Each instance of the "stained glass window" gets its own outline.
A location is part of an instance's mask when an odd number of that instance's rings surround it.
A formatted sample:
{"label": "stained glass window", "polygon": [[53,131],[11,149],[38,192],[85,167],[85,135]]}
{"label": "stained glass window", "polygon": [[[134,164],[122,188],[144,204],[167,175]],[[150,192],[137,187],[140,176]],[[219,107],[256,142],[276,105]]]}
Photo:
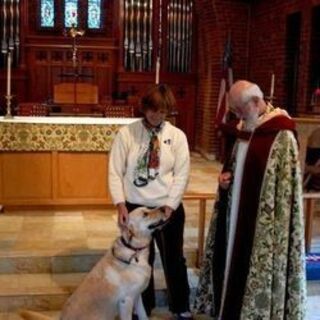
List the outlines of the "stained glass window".
{"label": "stained glass window", "polygon": [[54,7],[54,0],[41,0],[41,27],[54,27],[54,18],[55,14]]}
{"label": "stained glass window", "polygon": [[[63,28],[70,28],[73,26],[79,28],[85,28],[89,31],[103,31],[106,23],[104,20],[106,7],[110,5],[104,0],[38,0],[38,17],[37,21],[40,28],[51,28],[57,31]],[[63,12],[60,16],[59,12]]]}
{"label": "stained glass window", "polygon": [[99,29],[101,26],[101,0],[88,0],[88,28],[91,29]]}
{"label": "stained glass window", "polygon": [[68,28],[73,26],[74,24],[75,28],[78,24],[78,0],[65,0],[65,8],[64,13],[65,19],[64,26]]}

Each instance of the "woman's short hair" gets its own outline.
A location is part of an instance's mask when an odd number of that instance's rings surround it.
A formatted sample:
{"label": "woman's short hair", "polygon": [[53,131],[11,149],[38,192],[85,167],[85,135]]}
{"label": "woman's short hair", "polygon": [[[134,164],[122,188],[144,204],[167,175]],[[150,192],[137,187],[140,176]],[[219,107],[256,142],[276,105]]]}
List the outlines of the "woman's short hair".
{"label": "woman's short hair", "polygon": [[147,110],[158,111],[163,111],[169,114],[176,106],[176,101],[171,89],[168,85],[164,84],[160,84],[156,85],[149,87],[144,95],[141,99],[141,110],[144,114]]}

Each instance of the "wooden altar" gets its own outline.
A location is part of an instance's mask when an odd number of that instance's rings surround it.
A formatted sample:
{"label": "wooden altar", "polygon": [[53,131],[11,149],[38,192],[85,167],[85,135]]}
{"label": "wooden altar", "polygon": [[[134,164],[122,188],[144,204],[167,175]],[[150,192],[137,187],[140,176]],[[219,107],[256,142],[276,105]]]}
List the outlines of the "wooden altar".
{"label": "wooden altar", "polygon": [[11,120],[5,120],[1,116],[0,121],[0,174],[0,202],[6,209],[16,207],[80,206],[111,205],[111,200],[108,193],[108,183],[107,179],[108,167],[108,153],[115,135],[120,127],[137,120],[136,118],[103,118],[17,117]]}

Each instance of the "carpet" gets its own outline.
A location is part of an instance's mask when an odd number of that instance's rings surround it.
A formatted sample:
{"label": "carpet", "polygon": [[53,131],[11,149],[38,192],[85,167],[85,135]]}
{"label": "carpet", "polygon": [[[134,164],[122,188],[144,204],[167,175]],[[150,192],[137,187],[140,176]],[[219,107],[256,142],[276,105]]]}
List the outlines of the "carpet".
{"label": "carpet", "polygon": [[306,266],[307,280],[320,280],[320,253],[309,253],[306,258]]}

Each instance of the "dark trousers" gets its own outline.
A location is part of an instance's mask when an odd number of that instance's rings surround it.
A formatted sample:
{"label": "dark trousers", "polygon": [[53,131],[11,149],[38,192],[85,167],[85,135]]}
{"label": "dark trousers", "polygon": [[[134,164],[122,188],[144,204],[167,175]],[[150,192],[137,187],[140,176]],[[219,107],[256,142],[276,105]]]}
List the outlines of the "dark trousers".
{"label": "dark trousers", "polygon": [[[173,313],[179,313],[189,311],[189,287],[185,259],[183,253],[183,237],[185,217],[184,209],[182,204],[180,204],[176,211],[173,212],[169,222],[162,229],[155,232],[150,247],[149,263],[151,266],[153,271],[153,266],[155,254],[154,240],[156,243],[159,250],[163,266],[167,286],[169,310]],[[153,272],[152,273],[151,278],[148,286],[142,295],[143,302],[148,315],[150,315],[151,311],[155,306],[155,296]],[[142,205],[129,203],[126,203],[129,212]]]}

